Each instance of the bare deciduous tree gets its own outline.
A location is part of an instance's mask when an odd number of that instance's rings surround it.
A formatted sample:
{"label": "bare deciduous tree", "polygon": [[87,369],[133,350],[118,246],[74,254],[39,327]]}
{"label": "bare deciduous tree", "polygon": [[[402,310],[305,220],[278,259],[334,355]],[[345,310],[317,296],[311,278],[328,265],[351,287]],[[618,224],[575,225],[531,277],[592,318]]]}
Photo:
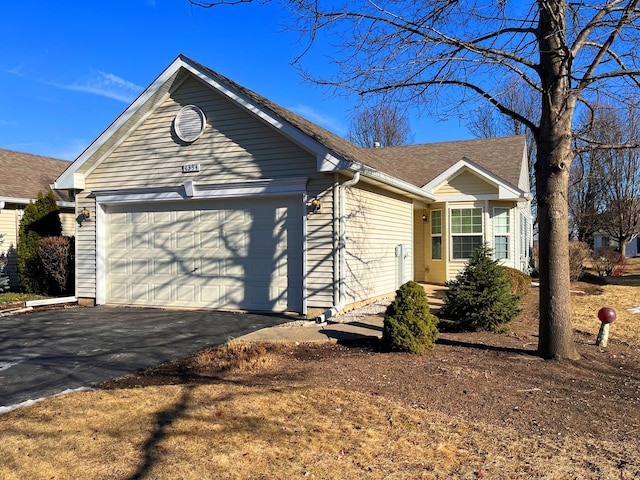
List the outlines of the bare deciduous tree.
{"label": "bare deciduous tree", "polygon": [[[602,197],[603,208],[599,229],[616,240],[623,255],[629,242],[635,239],[640,233],[640,149],[604,149],[591,152],[591,163],[598,181]],[[639,109],[632,103],[633,95],[627,97],[629,102],[628,107],[622,110],[607,104],[599,105],[595,111],[591,127],[594,131],[594,137],[604,144],[615,144],[636,143],[640,141],[640,121],[638,117]]]}
{"label": "bare deciduous tree", "polygon": [[348,139],[357,145],[364,148],[372,148],[376,145],[382,147],[400,146],[409,143],[411,136],[411,131],[408,119],[406,114],[401,113],[398,107],[383,103],[369,107],[362,108],[356,111],[349,128],[348,135]]}
{"label": "bare deciduous tree", "polygon": [[592,249],[594,245],[593,236],[600,229],[601,221],[601,213],[603,206],[603,200],[600,180],[588,154],[584,153],[578,156],[572,165],[570,175],[569,203],[570,225],[571,236],[581,242],[586,242]]}
{"label": "bare deciduous tree", "polygon": [[[535,171],[540,252],[540,313],[538,353],[545,358],[577,358],[571,321],[568,245],[568,189],[571,164],[575,156],[583,151],[607,146],[586,137],[580,147],[575,147],[574,116],[577,111],[595,101],[597,92],[617,100],[630,85],[638,86],[639,0],[600,0],[595,2],[554,0],[520,1],[425,0],[420,2],[352,0],[340,4],[315,0],[282,0],[294,15],[292,26],[312,43],[330,37],[339,47],[332,56],[338,72],[329,79],[308,74],[314,82],[346,89],[362,95],[381,95],[435,109],[460,112],[482,101],[492,104],[497,110],[524,125],[532,132],[536,149]],[[516,78],[539,107],[539,114],[533,117],[515,110],[503,100],[504,78]],[[225,3],[225,0],[190,0],[202,6]],[[232,0],[227,3],[240,3],[244,0]]]}

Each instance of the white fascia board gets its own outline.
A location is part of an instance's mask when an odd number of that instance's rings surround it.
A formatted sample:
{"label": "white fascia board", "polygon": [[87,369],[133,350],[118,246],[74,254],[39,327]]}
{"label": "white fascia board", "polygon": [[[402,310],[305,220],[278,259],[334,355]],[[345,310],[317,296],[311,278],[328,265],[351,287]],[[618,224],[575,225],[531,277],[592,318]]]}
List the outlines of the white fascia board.
{"label": "white fascia board", "polygon": [[515,196],[511,195],[502,197],[497,194],[484,194],[482,195],[469,195],[441,196],[437,197],[437,202],[462,202],[485,201],[502,201],[523,202],[528,201],[522,197]]}
{"label": "white fascia board", "polygon": [[143,91],[140,95],[109,127],[77,158],[68,169],[60,175],[53,184],[55,189],[68,189],[83,190],[85,187],[84,183],[85,175],[78,171],[99,149],[105,142],[109,138],[117,132],[134,114],[141,106],[145,104],[172,75],[182,66],[186,67],[185,63],[179,56],[170,66],[165,69],[147,89]]}
{"label": "white fascia board", "polygon": [[438,200],[436,196],[422,189],[388,174],[379,171],[366,165],[353,163],[349,169],[354,172],[359,171],[364,176],[380,182],[389,186],[419,197],[433,203]]}
{"label": "white fascia board", "polygon": [[525,192],[511,186],[498,176],[484,169],[470,160],[463,158],[436,177],[431,181],[422,187],[423,190],[431,194],[435,194],[435,191],[443,184],[459,173],[463,169],[467,169],[484,180],[488,183],[498,188],[499,192],[498,199],[505,200],[515,198],[524,198]]}
{"label": "white fascia board", "polygon": [[[24,198],[14,197],[8,197],[0,196],[0,202],[4,204],[8,203],[24,205],[35,202],[35,199]],[[60,207],[75,207],[75,202],[56,201],[56,205]]]}
{"label": "white fascia board", "polygon": [[317,168],[318,172],[336,172],[340,170],[344,170],[348,169],[352,166],[351,162],[348,162],[335,156],[328,152],[324,155],[320,154],[317,155]]}

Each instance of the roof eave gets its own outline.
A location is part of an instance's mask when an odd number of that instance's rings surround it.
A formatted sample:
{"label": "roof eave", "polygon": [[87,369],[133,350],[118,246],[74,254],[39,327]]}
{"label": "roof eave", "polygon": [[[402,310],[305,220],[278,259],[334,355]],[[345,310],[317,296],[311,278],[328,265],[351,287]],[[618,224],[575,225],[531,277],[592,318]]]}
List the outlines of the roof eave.
{"label": "roof eave", "polygon": [[360,172],[361,175],[374,181],[381,184],[404,193],[413,198],[424,200],[428,203],[432,203],[437,201],[437,196],[425,191],[421,188],[382,172],[364,164],[353,162],[346,170],[353,172]]}

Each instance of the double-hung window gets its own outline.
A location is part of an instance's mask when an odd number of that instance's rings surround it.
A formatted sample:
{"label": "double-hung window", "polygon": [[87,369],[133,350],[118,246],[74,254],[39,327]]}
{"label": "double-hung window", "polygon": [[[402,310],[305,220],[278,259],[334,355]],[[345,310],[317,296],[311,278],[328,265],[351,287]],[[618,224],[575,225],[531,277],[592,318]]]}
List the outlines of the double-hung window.
{"label": "double-hung window", "polygon": [[438,260],[442,260],[442,210],[433,210],[431,213],[431,259]]}
{"label": "double-hung window", "polygon": [[496,207],[493,211],[494,247],[494,257],[496,260],[505,259],[509,259],[510,237],[510,208]]}
{"label": "double-hung window", "polygon": [[475,250],[483,245],[483,212],[482,208],[454,208],[450,210],[451,223],[451,256],[452,260],[465,260],[470,258]]}

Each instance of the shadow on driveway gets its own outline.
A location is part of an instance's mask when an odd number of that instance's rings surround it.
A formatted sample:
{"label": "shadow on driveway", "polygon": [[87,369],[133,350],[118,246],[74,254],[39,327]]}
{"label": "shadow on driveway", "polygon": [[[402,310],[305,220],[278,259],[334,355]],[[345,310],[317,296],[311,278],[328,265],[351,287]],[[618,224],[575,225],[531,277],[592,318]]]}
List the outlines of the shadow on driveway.
{"label": "shadow on driveway", "polygon": [[85,387],[191,354],[260,329],[288,322],[290,317],[210,311],[188,311],[99,306],[94,308],[58,309],[0,318],[0,407],[49,396],[71,389]]}

